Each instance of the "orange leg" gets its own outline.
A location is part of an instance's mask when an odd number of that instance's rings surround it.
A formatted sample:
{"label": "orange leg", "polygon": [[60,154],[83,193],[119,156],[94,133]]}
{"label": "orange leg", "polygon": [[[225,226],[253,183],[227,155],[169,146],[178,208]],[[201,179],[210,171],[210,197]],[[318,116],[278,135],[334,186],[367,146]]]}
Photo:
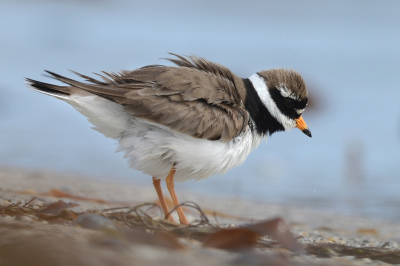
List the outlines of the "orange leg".
{"label": "orange leg", "polygon": [[153,178],[153,184],[159,198],[161,205],[162,208],[165,216],[165,219],[167,219],[171,221],[174,221],[173,217],[170,215],[167,216],[169,213],[169,210],[164,197],[163,194],[161,187],[161,180],[154,177]]}
{"label": "orange leg", "polygon": [[[179,202],[174,189],[174,177],[176,169],[173,166],[170,171],[166,179],[166,181],[167,187],[169,191],[175,206],[178,206],[179,204]],[[189,225],[189,223],[181,207],[177,207],[177,212],[179,217],[180,223],[185,225]]]}

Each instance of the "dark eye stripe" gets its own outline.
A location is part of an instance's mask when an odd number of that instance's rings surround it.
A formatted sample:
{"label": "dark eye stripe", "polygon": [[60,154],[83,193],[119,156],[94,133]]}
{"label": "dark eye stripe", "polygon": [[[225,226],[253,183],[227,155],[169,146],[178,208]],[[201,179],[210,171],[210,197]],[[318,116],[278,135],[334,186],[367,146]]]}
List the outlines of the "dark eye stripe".
{"label": "dark eye stripe", "polygon": [[278,89],[274,88],[273,88],[269,90],[272,98],[275,103],[281,112],[287,116],[292,119],[296,119],[301,115],[296,112],[296,110],[300,110],[305,108],[307,104],[308,99],[298,100],[291,99],[293,104],[292,107],[287,107],[285,103],[285,99],[281,94]]}
{"label": "dark eye stripe", "polygon": [[294,101],[293,109],[294,108],[300,110],[305,108],[307,104],[308,100],[308,98],[305,99],[300,101]]}
{"label": "dark eye stripe", "polygon": [[294,100],[290,98],[285,98],[284,101],[285,101],[285,105],[289,108],[293,107],[294,103]]}

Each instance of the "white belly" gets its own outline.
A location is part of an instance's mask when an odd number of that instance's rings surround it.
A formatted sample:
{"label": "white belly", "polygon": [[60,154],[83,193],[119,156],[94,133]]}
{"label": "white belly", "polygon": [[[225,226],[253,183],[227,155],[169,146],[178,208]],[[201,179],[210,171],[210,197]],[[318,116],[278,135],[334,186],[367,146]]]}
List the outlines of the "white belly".
{"label": "white belly", "polygon": [[197,180],[203,179],[215,174],[223,174],[227,171],[243,163],[246,158],[252,150],[258,146],[262,138],[253,136],[249,129],[226,144],[221,141],[212,141],[203,139],[199,139],[171,130],[167,127],[152,123],[145,120],[135,118],[131,120],[131,127],[123,133],[119,141],[119,148],[116,150],[125,152],[125,158],[128,158],[131,167],[159,179],[165,179],[174,163],[176,168],[175,181],[180,182],[194,179]]}
{"label": "white belly", "polygon": [[79,112],[86,116],[95,127],[93,128],[108,137],[119,140],[119,146],[117,150],[125,153],[125,158],[129,159],[129,166],[159,179],[165,179],[174,163],[176,169],[175,180],[179,182],[196,179],[203,179],[215,174],[223,174],[227,171],[243,163],[251,151],[257,147],[262,140],[260,136],[253,136],[249,128],[243,133],[227,143],[194,138],[190,136],[171,130],[167,127],[141,119],[135,118],[124,111],[123,106],[87,92],[82,91],[69,97],[57,97],[66,101],[76,108]]}

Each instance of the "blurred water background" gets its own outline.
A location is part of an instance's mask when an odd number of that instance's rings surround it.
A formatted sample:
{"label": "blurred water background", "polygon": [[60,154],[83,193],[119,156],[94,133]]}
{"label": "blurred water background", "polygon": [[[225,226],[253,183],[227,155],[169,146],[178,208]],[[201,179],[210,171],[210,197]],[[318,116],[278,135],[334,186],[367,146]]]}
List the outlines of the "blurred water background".
{"label": "blurred water background", "polygon": [[396,220],[400,218],[400,13],[399,1],[207,1],[105,1],[23,1],[0,1],[0,165],[53,170],[90,175],[99,178],[122,180],[150,184],[150,177],[128,168],[122,153],[114,153],[116,141],[106,138],[91,129],[85,118],[66,103],[25,88],[23,78],[27,77],[44,81],[52,81],[42,75],[44,69],[72,77],[67,68],[86,74],[95,72],[137,68],[148,64],[170,64],[159,58],[168,57],[167,52],[198,55],[227,66],[237,74],[245,78],[262,69],[278,67],[294,68],[302,74],[307,84],[312,103],[303,115],[313,134],[312,140],[296,129],[289,132],[275,134],[253,152],[242,166],[229,172],[224,176],[211,177],[205,181],[180,183],[177,188],[218,197],[230,196],[302,206],[330,211]]}

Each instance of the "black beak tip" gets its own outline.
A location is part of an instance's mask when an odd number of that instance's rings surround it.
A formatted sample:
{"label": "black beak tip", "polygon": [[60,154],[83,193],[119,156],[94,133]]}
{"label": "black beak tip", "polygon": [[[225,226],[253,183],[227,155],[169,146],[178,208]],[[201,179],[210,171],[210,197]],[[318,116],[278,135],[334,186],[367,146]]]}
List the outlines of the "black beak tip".
{"label": "black beak tip", "polygon": [[306,135],[311,138],[312,136],[311,132],[308,128],[301,131]]}

